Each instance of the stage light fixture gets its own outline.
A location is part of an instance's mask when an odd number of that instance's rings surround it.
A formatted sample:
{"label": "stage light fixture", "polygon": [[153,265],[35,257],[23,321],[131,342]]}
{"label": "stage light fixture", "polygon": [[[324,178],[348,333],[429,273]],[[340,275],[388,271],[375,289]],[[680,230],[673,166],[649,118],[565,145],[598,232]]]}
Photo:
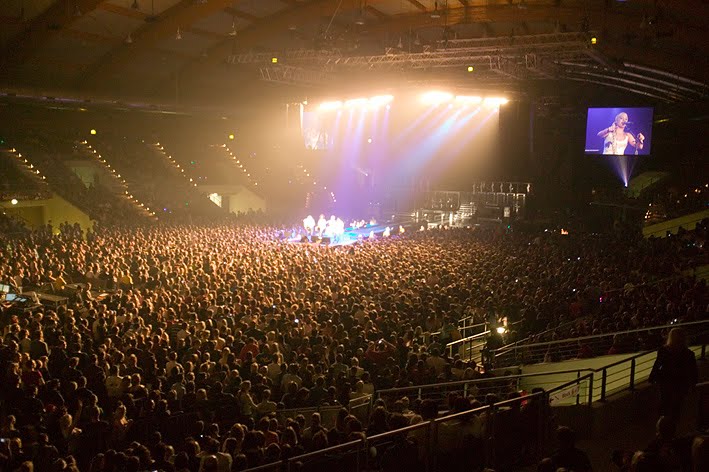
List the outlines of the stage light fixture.
{"label": "stage light fixture", "polygon": [[276,64],[278,63],[278,58],[276,57],[272,57],[271,59],[271,63]]}
{"label": "stage light fixture", "polygon": [[348,108],[365,104],[369,101],[365,98],[355,98],[357,99],[352,99],[345,101],[345,107],[349,107]]}
{"label": "stage light fixture", "polygon": [[476,104],[482,102],[482,98],[478,96],[470,96],[460,95],[455,97],[455,101],[460,104]]}
{"label": "stage light fixture", "polygon": [[369,139],[368,137],[367,142],[371,144],[372,143],[372,139],[370,137]]}
{"label": "stage light fixture", "polygon": [[379,96],[375,96],[370,98],[368,102],[372,105],[375,106],[379,106],[384,105],[389,103],[395,98],[391,95],[381,95]]}
{"label": "stage light fixture", "polygon": [[488,97],[484,99],[483,103],[488,106],[493,107],[498,107],[501,105],[507,104],[509,101],[508,99],[500,97]]}
{"label": "stage light fixture", "polygon": [[342,106],[343,105],[341,101],[332,101],[328,102],[324,102],[319,105],[319,109],[323,111],[333,110],[341,108]]}
{"label": "stage light fixture", "polygon": [[591,41],[590,39],[592,45],[596,45],[597,43],[597,37],[593,36],[595,37],[591,37]]}
{"label": "stage light fixture", "polygon": [[91,129],[90,132],[91,135],[96,135],[97,133],[98,132],[94,129]]}
{"label": "stage light fixture", "polygon": [[18,200],[14,198],[11,200],[11,204],[13,205],[17,205],[18,204]]}
{"label": "stage light fixture", "polygon": [[235,135],[233,134],[229,134],[228,137],[230,140],[234,140],[235,139]]}
{"label": "stage light fixture", "polygon": [[426,104],[435,105],[447,102],[453,99],[453,95],[451,93],[438,91],[433,91],[425,93],[421,97],[421,101]]}
{"label": "stage light fixture", "polygon": [[468,66],[467,69],[468,72],[473,72],[474,70],[474,66]]}

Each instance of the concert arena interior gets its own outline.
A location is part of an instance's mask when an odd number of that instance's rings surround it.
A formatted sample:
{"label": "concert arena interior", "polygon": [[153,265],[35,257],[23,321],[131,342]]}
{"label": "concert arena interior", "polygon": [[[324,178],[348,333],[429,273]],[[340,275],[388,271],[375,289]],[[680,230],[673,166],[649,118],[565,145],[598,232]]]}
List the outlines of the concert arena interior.
{"label": "concert arena interior", "polygon": [[709,254],[709,2],[702,0],[1,0],[0,16],[0,472],[516,472],[709,472]]}

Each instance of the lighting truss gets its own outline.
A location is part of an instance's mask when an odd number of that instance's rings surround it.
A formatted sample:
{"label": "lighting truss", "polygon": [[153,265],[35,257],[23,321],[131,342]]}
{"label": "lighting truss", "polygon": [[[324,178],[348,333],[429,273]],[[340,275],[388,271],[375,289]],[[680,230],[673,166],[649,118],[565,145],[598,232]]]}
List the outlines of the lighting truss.
{"label": "lighting truss", "polygon": [[308,69],[296,66],[284,65],[277,65],[279,66],[263,67],[259,68],[260,76],[263,81],[292,85],[319,85],[327,83],[331,77],[327,71],[323,70],[318,70]]}
{"label": "lighting truss", "polygon": [[[301,49],[262,53],[252,52],[227,56],[227,64],[260,64],[261,80],[290,84],[306,85],[323,84],[350,70],[419,70],[450,69],[474,66],[479,84],[490,79],[500,82],[512,82],[530,79],[567,79],[607,85],[667,101],[684,101],[709,94],[706,85],[678,76],[670,76],[654,70],[646,70],[632,64],[614,64],[592,46],[587,33],[553,33],[546,34],[504,37],[441,40],[413,51],[402,51],[397,48],[385,48],[383,54],[367,55],[355,55],[340,49],[321,50]],[[278,66],[271,66],[273,56],[279,58]]]}

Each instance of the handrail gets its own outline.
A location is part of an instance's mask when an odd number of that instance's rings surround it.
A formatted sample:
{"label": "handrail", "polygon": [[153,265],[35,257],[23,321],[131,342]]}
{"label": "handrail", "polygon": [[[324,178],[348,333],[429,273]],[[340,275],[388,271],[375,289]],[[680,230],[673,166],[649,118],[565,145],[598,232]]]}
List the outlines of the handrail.
{"label": "handrail", "polygon": [[458,344],[468,342],[483,337],[487,335],[492,332],[489,330],[487,330],[480,333],[463,338],[446,344],[446,349]]}
{"label": "handrail", "polygon": [[[658,326],[636,329],[616,332],[603,334],[592,335],[574,338],[570,338],[558,340],[536,343],[528,344],[524,345],[524,348],[543,346],[548,346],[588,340],[614,336],[617,335],[624,335],[634,333],[639,333],[663,329],[683,327],[704,324],[709,324],[709,320],[701,320],[703,321],[698,321],[675,324],[670,324]],[[500,349],[494,351],[496,352]]]}
{"label": "handrail", "polygon": [[593,369],[588,368],[584,369],[575,369],[552,371],[529,373],[479,379],[462,380],[451,382],[444,382],[432,384],[427,384],[379,390],[375,393],[379,399],[382,396],[404,391],[444,387],[453,387],[461,385],[467,385],[488,382],[497,382],[514,379],[528,378],[556,374],[565,374],[581,372],[593,372]]}
{"label": "handrail", "polygon": [[333,446],[304,454],[286,459],[286,462],[293,462],[298,461],[330,452],[342,449],[346,449],[352,446],[359,444],[362,444],[366,441],[363,439],[356,440]]}
{"label": "handrail", "polygon": [[408,432],[414,430],[421,429],[425,426],[429,426],[431,423],[436,421],[438,419],[433,419],[404,427],[395,430],[391,430],[386,432],[377,434],[366,438],[367,441],[375,440],[394,435]]}
{"label": "handrail", "polygon": [[[437,386],[476,382],[488,380],[504,380],[504,379],[566,373],[578,373],[578,377],[547,390],[498,402],[478,408],[450,414],[424,422],[361,439],[307,453],[277,462],[249,469],[248,472],[255,472],[275,467],[280,464],[287,467],[294,463],[315,457],[323,457],[327,454],[345,449],[350,449],[358,454],[365,452],[372,443],[389,437],[401,435],[415,430],[428,429],[429,433],[426,440],[427,450],[433,450],[438,442],[435,436],[432,440],[430,435],[436,433],[440,424],[460,417],[478,414],[485,411],[492,411],[492,432],[486,439],[495,442],[495,415],[500,408],[519,402],[524,402],[536,398],[545,398],[548,404],[551,394],[563,390],[573,385],[588,381],[588,408],[593,405],[595,393],[594,382],[596,373],[602,372],[603,376],[599,401],[603,402],[606,398],[607,374],[607,369],[626,363],[631,363],[631,377],[634,375],[635,360],[654,351],[646,351],[595,369],[581,369],[524,374],[486,379],[480,379],[443,384],[431,384],[427,386]],[[381,397],[381,393],[424,387],[424,386],[384,390],[378,392]],[[632,390],[634,386],[634,379],[630,378],[629,385],[622,387]],[[436,462],[435,454],[425,460]],[[705,356],[705,343],[700,355]],[[356,470],[367,470],[359,468],[359,458]],[[580,395],[576,395],[578,405]],[[539,441],[544,441],[542,434]],[[491,460],[495,462],[494,453]],[[541,421],[539,427],[544,428]],[[579,374],[586,371],[584,375]]]}

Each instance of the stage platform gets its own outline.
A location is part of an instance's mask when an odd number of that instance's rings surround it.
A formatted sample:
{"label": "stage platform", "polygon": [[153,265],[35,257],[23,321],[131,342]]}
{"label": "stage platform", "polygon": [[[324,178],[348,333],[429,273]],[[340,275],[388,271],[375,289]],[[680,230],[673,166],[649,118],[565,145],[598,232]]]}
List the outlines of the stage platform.
{"label": "stage platform", "polygon": [[[395,222],[391,221],[383,224],[369,224],[359,228],[350,227],[346,228],[344,234],[338,239],[330,237],[328,243],[321,240],[312,240],[312,238],[308,238],[308,242],[302,242],[304,232],[288,239],[289,243],[300,244],[310,244],[325,245],[332,247],[348,246],[356,243],[359,241],[364,241],[369,240],[371,234],[373,233],[376,239],[381,239],[387,227],[390,228],[391,237],[400,234],[400,228],[404,227],[406,231],[412,231],[415,223],[411,222]],[[323,238],[327,241],[327,235]]]}

